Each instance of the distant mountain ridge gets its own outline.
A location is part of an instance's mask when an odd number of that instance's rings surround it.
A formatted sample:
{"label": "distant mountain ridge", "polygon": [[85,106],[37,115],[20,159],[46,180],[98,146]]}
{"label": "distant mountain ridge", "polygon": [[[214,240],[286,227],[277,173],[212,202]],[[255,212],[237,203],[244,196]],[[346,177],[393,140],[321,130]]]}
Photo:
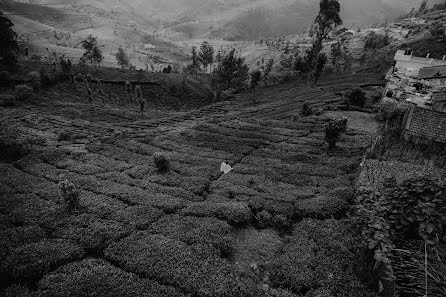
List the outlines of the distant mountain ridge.
{"label": "distant mountain ridge", "polygon": [[[54,6],[90,6],[110,12],[120,13],[139,21],[146,19],[149,23],[155,23],[162,27],[167,27],[188,33],[186,37],[204,37],[234,39],[234,40],[255,39],[265,36],[294,34],[305,32],[313,22],[318,12],[320,0],[22,0],[21,2],[29,2]],[[391,21],[395,18],[409,11],[412,7],[418,8],[422,0],[340,0],[341,8],[341,16],[346,26],[354,28],[362,28],[382,23],[386,20]],[[442,0],[431,0],[428,5],[432,5]]]}

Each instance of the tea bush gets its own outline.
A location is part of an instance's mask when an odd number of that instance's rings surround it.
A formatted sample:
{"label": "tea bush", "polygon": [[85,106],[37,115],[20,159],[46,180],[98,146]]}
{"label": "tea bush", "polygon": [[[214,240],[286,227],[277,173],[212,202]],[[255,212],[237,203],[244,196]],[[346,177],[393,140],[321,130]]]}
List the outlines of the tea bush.
{"label": "tea bush", "polygon": [[0,81],[5,82],[7,82],[11,80],[12,78],[11,73],[7,71],[0,71]]}
{"label": "tea bush", "polygon": [[10,94],[0,94],[0,106],[5,107],[11,107],[15,105],[15,96]]}
{"label": "tea bush", "polygon": [[199,250],[199,245],[191,246],[183,242],[161,235],[146,231],[142,231],[133,234],[116,243],[111,244],[105,251],[105,257],[127,270],[170,286],[174,286],[193,296],[208,297],[223,297],[227,296],[242,297],[259,296],[256,287],[252,280],[243,276],[236,266],[214,255],[203,255]]}
{"label": "tea bush", "polygon": [[228,254],[230,251],[232,238],[230,232],[232,229],[227,223],[214,218],[202,218],[174,215],[163,217],[151,225],[148,231],[174,239],[182,241],[190,245],[203,245],[211,247],[219,251],[220,254]]}
{"label": "tea bush", "polygon": [[79,262],[75,262],[61,267],[47,275],[39,282],[37,296],[52,296],[56,297],[71,296],[88,297],[86,296],[106,297],[110,296],[115,297],[130,297],[137,296],[148,297],[152,296],[167,297],[180,297],[185,296],[174,288],[162,285],[155,281],[141,278],[135,274],[124,271],[103,260],[90,258]]}
{"label": "tea bush", "polygon": [[169,161],[164,153],[156,152],[153,156],[153,160],[157,169],[159,173],[164,173],[169,171]]}
{"label": "tea bush", "polygon": [[41,77],[39,72],[33,71],[31,72],[29,72],[26,76],[26,80],[29,85],[35,90],[39,90],[39,89],[41,85]]}
{"label": "tea bush", "polygon": [[362,107],[365,105],[367,98],[366,99],[366,94],[360,89],[355,89],[348,92],[347,92],[346,96],[349,101],[350,104],[357,106]]}
{"label": "tea bush", "polygon": [[25,84],[21,84],[23,85],[19,85],[15,86],[15,91],[14,89],[15,95],[15,99],[18,101],[24,101],[22,100],[29,99],[33,94],[34,89]]}
{"label": "tea bush", "polygon": [[50,271],[56,267],[62,264],[79,259],[84,255],[83,249],[78,245],[71,241],[60,239],[44,239],[44,240],[19,247],[10,253],[4,264],[6,268],[14,279],[26,282],[32,282],[39,279],[44,274]]}
{"label": "tea bush", "polygon": [[214,217],[227,222],[234,225],[245,224],[251,222],[252,214],[247,204],[243,202],[218,202],[206,201],[202,202],[193,203],[187,206],[181,213],[185,215],[200,217]]}
{"label": "tea bush", "polygon": [[301,110],[301,115],[306,117],[307,116],[311,116],[313,114],[313,110],[312,109],[308,103],[304,103],[304,104]]}

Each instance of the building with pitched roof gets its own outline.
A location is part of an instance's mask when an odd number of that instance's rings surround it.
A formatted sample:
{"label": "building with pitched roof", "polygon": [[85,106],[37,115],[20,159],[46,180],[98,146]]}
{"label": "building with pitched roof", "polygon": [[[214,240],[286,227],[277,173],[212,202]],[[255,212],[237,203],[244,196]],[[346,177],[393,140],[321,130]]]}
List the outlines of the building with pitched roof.
{"label": "building with pitched roof", "polygon": [[428,54],[425,58],[413,56],[412,51],[398,51],[395,55],[395,66],[390,70],[386,76],[387,82],[384,95],[406,103],[410,106],[403,122],[405,139],[417,142],[435,142],[446,143],[446,56],[441,60],[430,58]]}

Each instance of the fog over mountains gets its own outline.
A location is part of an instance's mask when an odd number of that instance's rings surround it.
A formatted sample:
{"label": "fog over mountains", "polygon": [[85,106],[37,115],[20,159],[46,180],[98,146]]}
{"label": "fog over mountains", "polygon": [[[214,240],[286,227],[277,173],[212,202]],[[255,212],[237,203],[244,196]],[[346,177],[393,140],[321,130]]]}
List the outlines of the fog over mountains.
{"label": "fog over mountains", "polygon": [[[201,37],[222,38],[238,40],[259,38],[272,35],[301,33],[306,31],[313,21],[319,9],[319,0],[75,0],[24,0],[20,2],[29,2],[54,6],[77,5],[85,5],[111,12],[128,14],[143,17],[149,22],[158,24],[160,27],[169,28],[185,33],[190,37]],[[367,27],[381,23],[386,19],[390,21],[394,18],[408,11],[413,7],[418,8],[422,0],[340,0],[344,25],[352,27]],[[429,5],[436,4],[440,0],[430,0]]]}

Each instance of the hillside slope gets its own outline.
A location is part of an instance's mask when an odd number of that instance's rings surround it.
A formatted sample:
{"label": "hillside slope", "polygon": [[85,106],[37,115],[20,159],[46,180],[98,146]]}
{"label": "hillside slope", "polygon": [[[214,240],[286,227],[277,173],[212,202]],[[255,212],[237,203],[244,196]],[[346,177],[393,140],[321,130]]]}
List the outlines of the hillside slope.
{"label": "hillside slope", "polygon": [[[204,37],[209,35],[213,37],[232,37],[236,39],[252,39],[262,35],[266,36],[298,33],[305,31],[313,21],[319,9],[319,0],[203,0],[183,0],[173,1],[151,0],[95,0],[91,1],[83,0],[78,1],[64,0],[36,0],[35,3],[55,6],[88,6],[110,12],[121,13],[140,23],[147,22],[155,26],[156,24],[166,27],[178,26],[175,29],[192,31],[192,37]],[[420,4],[421,0],[340,0],[344,23],[349,26],[364,27],[382,22],[387,19],[391,20],[414,7],[417,8]],[[255,27],[259,22],[265,24],[264,29],[250,32],[250,27]],[[253,15],[253,11],[260,8],[268,12],[264,15]],[[441,0],[435,0],[429,4],[434,4]],[[246,28],[248,32],[242,31]]]}

